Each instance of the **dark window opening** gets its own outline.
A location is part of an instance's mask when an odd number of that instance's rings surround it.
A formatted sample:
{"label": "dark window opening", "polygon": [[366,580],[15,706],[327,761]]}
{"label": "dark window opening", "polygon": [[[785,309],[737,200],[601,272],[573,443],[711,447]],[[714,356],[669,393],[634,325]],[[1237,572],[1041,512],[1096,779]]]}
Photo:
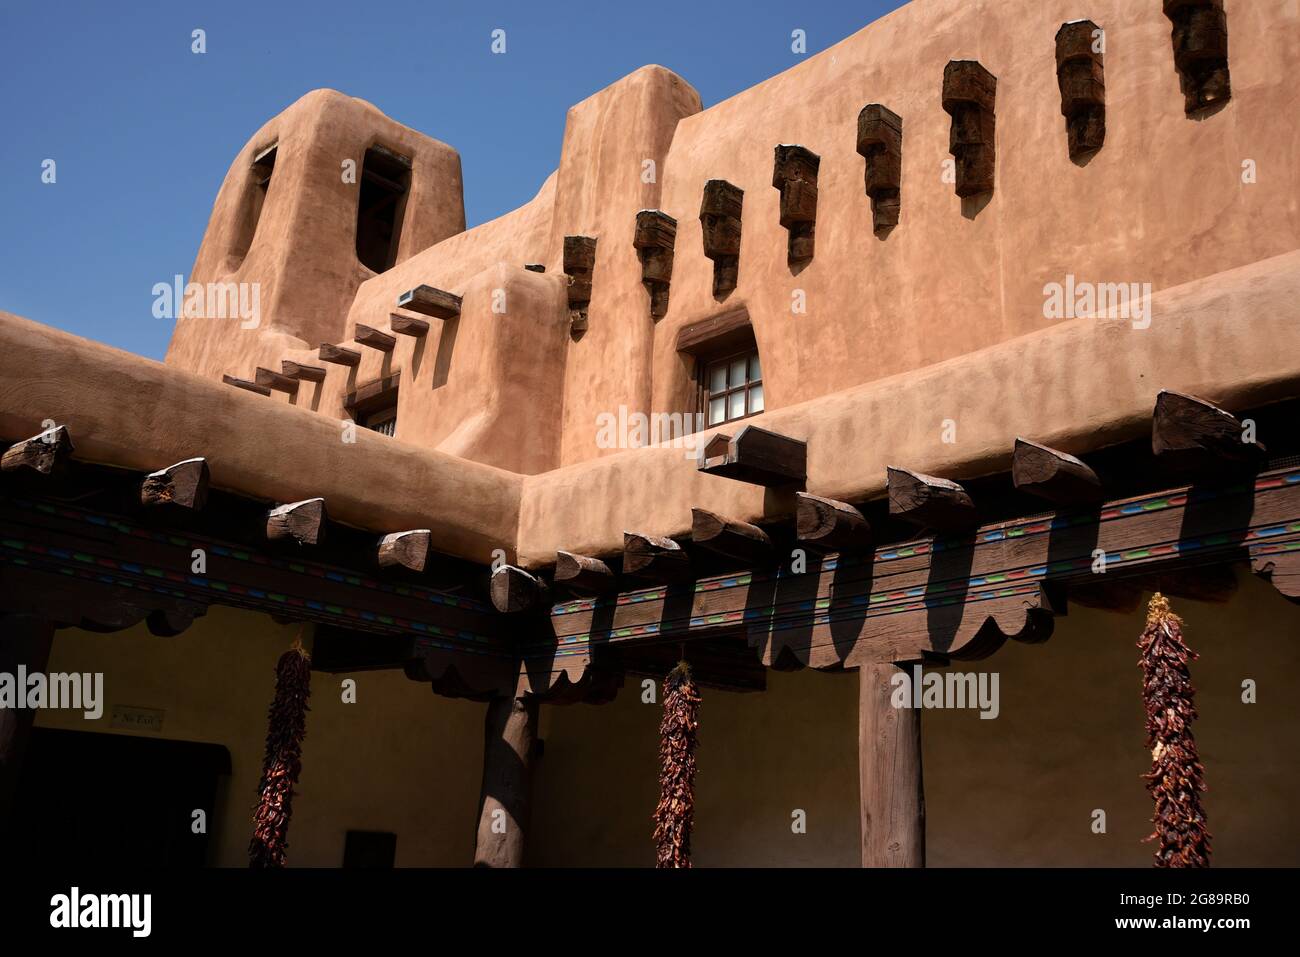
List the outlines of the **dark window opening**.
{"label": "dark window opening", "polygon": [[377,145],[366,150],[360,172],[356,235],[356,251],[359,261],[374,272],[384,272],[395,264],[411,171],[411,160]]}
{"label": "dark window opening", "polygon": [[345,398],[344,406],[358,425],[387,436],[395,436],[397,422],[399,373],[395,372],[388,376],[360,387]]}
{"label": "dark window opening", "polygon": [[239,262],[243,261],[252,245],[273,174],[277,153],[278,144],[273,144],[256,153],[250,166],[240,218],[236,226],[231,252]]}
{"label": "dark window opening", "polygon": [[344,869],[393,869],[395,861],[396,834],[389,832],[377,832],[350,830],[346,832],[343,865]]}

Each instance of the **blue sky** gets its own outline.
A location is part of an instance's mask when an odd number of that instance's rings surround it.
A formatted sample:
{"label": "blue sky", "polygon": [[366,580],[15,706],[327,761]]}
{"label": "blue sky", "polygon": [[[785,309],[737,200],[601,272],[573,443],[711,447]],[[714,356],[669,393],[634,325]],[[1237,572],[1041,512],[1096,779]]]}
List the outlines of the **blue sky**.
{"label": "blue sky", "polygon": [[[0,92],[6,133],[0,140],[0,308],[150,357],[164,356],[172,322],[152,317],[152,285],[190,270],[220,182],[236,152],[261,124],[310,89],[328,86],[370,101],[394,119],[454,146],[461,154],[468,226],[484,222],[527,201],[557,164],[566,108],[646,63],[659,63],[679,73],[699,91],[706,108],[795,64],[801,57],[791,51],[791,31],[804,29],[811,56],[902,4],[897,0],[788,3],[780,0],[609,0],[605,2],[353,2],[286,0],[259,3],[170,0],[0,0]],[[491,54],[491,31],[506,29],[507,53]],[[206,30],[207,53],[191,53],[191,31]],[[42,161],[57,162],[57,182],[41,183]]]}

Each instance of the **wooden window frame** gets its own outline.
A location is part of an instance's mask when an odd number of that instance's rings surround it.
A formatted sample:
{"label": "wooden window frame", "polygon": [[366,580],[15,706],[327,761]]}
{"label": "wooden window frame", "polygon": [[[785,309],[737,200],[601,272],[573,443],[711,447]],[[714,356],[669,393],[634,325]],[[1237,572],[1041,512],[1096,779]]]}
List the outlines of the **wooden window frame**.
{"label": "wooden window frame", "polygon": [[[750,394],[755,386],[764,386],[761,362],[756,345],[743,350],[697,361],[698,377],[697,409],[704,414],[705,427],[709,428],[726,425],[761,414],[766,408],[766,392],[764,388],[764,410],[749,412]],[[731,362],[744,358],[746,365],[745,378],[742,384],[733,387],[729,381],[721,393],[712,393],[709,381],[709,370],[719,365],[725,365],[729,369]],[[729,418],[730,397],[737,393],[745,393],[745,414]],[[709,407],[712,399],[724,398],[724,418],[718,422],[709,422]],[[760,361],[760,375],[754,379],[749,378],[749,363],[751,359]]]}
{"label": "wooden window frame", "polygon": [[[395,435],[400,379],[400,371],[359,387],[345,398],[344,407],[358,426],[372,430],[384,435]],[[394,433],[382,432],[374,427],[369,421],[392,410],[391,420],[394,424]]]}
{"label": "wooden window frame", "polygon": [[[749,412],[749,392],[753,386],[764,384],[762,371],[757,379],[749,380],[747,364],[744,389],[746,393],[746,413],[740,417],[724,419],[721,423],[708,424],[708,404],[710,397],[708,371],[711,366],[724,360],[729,362],[741,357],[759,359],[761,369],[762,360],[747,311],[742,306],[682,327],[677,336],[676,351],[694,360],[693,376],[695,413],[702,415],[706,428],[719,427],[761,414],[761,412]],[[767,393],[764,387],[764,411],[767,410]],[[738,389],[728,388],[723,395],[729,395]]]}

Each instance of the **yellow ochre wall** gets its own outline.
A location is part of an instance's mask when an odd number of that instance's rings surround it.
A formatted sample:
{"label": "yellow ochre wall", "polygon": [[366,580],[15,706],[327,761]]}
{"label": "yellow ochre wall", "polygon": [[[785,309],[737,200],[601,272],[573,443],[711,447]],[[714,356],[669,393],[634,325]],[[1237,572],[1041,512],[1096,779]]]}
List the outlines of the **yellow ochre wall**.
{"label": "yellow ochre wall", "polygon": [[[1000,675],[1001,715],[984,721],[973,711],[930,711],[923,718],[928,863],[932,866],[1148,866],[1150,801],[1140,776],[1147,768],[1136,646],[1145,612],[1121,615],[1073,607],[1044,646],[1009,644],[986,662],[956,664],[957,670],[995,669]],[[399,673],[360,673],[356,705],[340,702],[340,676],[315,675],[301,781],[290,836],[290,862],[304,866],[338,866],[348,828],[395,831],[398,866],[454,866],[470,864],[481,766],[483,704],[439,698]],[[856,675],[770,672],[767,693],[742,695],[704,691],[693,858],[698,866],[856,866],[858,859]],[[1217,866],[1300,865],[1300,824],[1289,808],[1300,779],[1292,742],[1300,725],[1300,612],[1262,582],[1243,572],[1239,592],[1223,606],[1174,599],[1199,660],[1192,666],[1201,715],[1196,731],[1210,789],[1205,796]],[[233,774],[211,819],[215,865],[243,865],[276,659],[295,632],[258,614],[216,607],[181,637],[160,640],[137,628],[114,636],[62,630],[56,639],[50,671],[104,670],[106,677],[104,732],[113,703],[165,709],[164,737],[224,744],[231,752]],[[656,799],[659,704],[643,704],[641,679],[633,675],[609,705],[544,706],[528,852],[530,865],[652,865],[650,816]],[[79,712],[44,712],[37,725],[88,730]],[[1241,703],[1241,682],[1248,677],[1258,682],[1258,704]],[[789,825],[795,808],[807,812],[807,834],[795,835]],[[1106,810],[1107,834],[1091,833],[1092,811]]]}

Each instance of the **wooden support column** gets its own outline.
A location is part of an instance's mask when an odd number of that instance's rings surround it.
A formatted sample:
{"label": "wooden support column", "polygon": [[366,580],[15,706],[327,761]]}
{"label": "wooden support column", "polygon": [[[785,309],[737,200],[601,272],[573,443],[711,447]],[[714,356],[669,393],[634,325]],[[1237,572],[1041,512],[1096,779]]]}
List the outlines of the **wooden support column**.
{"label": "wooden support column", "polygon": [[485,724],[485,748],[474,866],[496,868],[521,867],[523,862],[530,805],[532,761],[536,745],[539,705],[538,699],[530,695],[522,699],[514,697],[494,697],[488,703]]}
{"label": "wooden support column", "polygon": [[[16,676],[21,665],[28,674],[46,671],[53,635],[53,625],[45,618],[27,614],[13,614],[0,617],[0,672]],[[0,842],[4,841],[11,831],[12,816],[22,763],[35,714],[32,709],[4,708],[0,711]]]}
{"label": "wooden support column", "polygon": [[862,867],[923,867],[925,858],[924,807],[920,729],[920,708],[894,708],[890,700],[894,689],[890,679],[899,672],[899,666],[889,663],[868,663],[859,668],[859,761]]}

